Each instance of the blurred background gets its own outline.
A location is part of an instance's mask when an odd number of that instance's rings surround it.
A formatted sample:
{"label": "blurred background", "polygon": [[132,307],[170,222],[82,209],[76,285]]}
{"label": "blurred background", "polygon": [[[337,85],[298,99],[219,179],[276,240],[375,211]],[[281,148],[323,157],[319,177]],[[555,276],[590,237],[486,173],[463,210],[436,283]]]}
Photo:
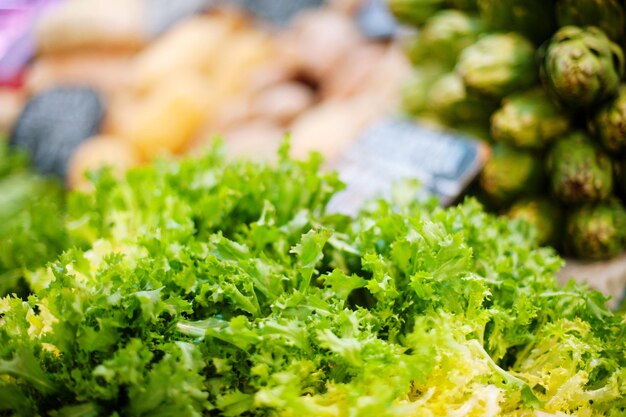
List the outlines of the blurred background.
{"label": "blurred background", "polygon": [[[371,120],[396,111],[400,89],[410,70],[407,59],[391,37],[396,24],[382,2],[342,0],[328,2],[310,1],[106,0],[1,0],[0,19],[0,135],[7,137],[13,132],[12,142],[31,143],[37,127],[16,123],[27,102],[32,107],[27,119],[42,118],[40,130],[46,131],[46,149],[36,150],[27,144],[41,172],[60,175],[70,188],[80,187],[84,180],[83,171],[110,163],[120,170],[149,161],[161,153],[188,154],[202,151],[216,136],[224,137],[229,154],[272,158],[285,133],[290,131],[294,155],[304,156],[311,150],[320,150],[329,160],[337,156]],[[80,106],[80,127],[75,123],[79,115],[69,109]],[[54,117],[57,121],[44,127]]]}
{"label": "blurred background", "polygon": [[[118,175],[163,155],[197,155],[221,137],[228,156],[272,161],[286,133],[290,135],[292,156],[303,157],[316,150],[322,153],[329,167],[341,169],[346,153],[373,123],[400,117],[415,127],[409,136],[422,147],[413,149],[396,137],[401,130],[387,130],[372,147],[355,155],[376,154],[385,166],[410,172],[411,156],[422,156],[417,168],[428,171],[452,162],[451,149],[435,145],[469,139],[478,150],[471,155],[475,167],[446,185],[457,200],[469,195],[476,198],[490,211],[532,224],[538,244],[552,246],[569,259],[564,275],[588,281],[608,294],[620,294],[626,279],[626,262],[622,254],[626,245],[626,86],[624,82],[625,8],[622,0],[5,0],[0,1],[0,171],[5,198],[0,218],[8,219],[51,192],[50,177],[61,181],[63,189],[89,189],[86,172],[110,165]],[[22,221],[16,230],[5,225],[5,236],[25,230]],[[430,136],[428,132],[446,132],[446,137]]]}

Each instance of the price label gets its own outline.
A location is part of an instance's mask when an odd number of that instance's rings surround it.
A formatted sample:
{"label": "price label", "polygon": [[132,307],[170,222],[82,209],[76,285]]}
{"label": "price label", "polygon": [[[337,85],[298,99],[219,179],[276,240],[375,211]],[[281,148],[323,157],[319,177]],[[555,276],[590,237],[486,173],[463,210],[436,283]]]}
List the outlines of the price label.
{"label": "price label", "polygon": [[403,119],[393,119],[379,122],[366,131],[334,164],[333,168],[338,170],[341,179],[347,184],[347,188],[335,196],[329,205],[329,211],[355,214],[366,200],[379,196],[383,197],[388,196],[394,184],[406,180],[418,180],[421,184],[424,193],[436,196],[443,205],[448,205],[455,201],[480,171],[488,155],[488,148],[480,142],[469,137],[450,132],[434,130]]}

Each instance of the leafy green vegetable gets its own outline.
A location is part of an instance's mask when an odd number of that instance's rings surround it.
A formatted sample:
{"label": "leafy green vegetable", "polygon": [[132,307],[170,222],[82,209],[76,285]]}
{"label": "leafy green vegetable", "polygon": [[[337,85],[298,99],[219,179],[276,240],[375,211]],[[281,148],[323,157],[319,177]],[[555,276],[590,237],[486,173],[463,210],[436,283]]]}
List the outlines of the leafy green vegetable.
{"label": "leafy green vegetable", "polygon": [[31,171],[25,155],[9,150],[8,146],[0,140],[0,296],[13,292],[25,295],[27,291],[23,277],[26,271],[43,266],[47,262],[53,260],[59,255],[66,245],[63,218],[63,198],[61,186],[52,180],[40,176]]}
{"label": "leafy green vegetable", "polygon": [[13,297],[0,298],[0,399],[6,415],[102,416],[243,415],[266,416],[534,416],[537,409],[549,415],[623,416],[626,405],[626,324],[604,307],[604,297],[571,284],[560,289],[553,276],[563,262],[549,249],[535,249],[526,224],[488,215],[472,200],[452,209],[439,209],[434,202],[402,204],[377,200],[355,218],[324,213],[325,204],[342,186],[334,174],[320,174],[320,160],[291,161],[284,146],[275,168],[241,161],[225,165],[216,149],[202,159],[160,164],[134,170],[120,183],[105,172],[94,176],[95,192],[71,195],[67,225],[70,240],[78,245],[29,277],[34,294],[26,301]]}

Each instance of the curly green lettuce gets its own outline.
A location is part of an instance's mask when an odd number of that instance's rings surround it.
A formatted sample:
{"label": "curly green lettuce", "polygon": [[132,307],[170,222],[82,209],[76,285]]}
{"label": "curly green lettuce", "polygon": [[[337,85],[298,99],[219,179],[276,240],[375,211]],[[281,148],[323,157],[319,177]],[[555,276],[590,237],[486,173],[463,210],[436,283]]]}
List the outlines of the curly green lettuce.
{"label": "curly green lettuce", "polygon": [[472,199],[450,210],[438,208],[434,202],[400,204],[376,200],[355,217],[324,213],[327,202],[342,186],[335,174],[320,173],[321,160],[291,161],[284,146],[275,167],[247,162],[225,163],[216,149],[202,159],[163,163],[134,170],[119,182],[104,172],[94,176],[95,192],[71,195],[66,226],[73,246],[54,262],[29,277],[33,293],[26,301],[10,296],[0,300],[0,415],[25,416],[378,416],[622,416],[626,406],[626,323],[605,308],[603,296],[572,284],[560,288],[554,277],[562,262],[551,249],[536,249],[528,224],[488,215]]}

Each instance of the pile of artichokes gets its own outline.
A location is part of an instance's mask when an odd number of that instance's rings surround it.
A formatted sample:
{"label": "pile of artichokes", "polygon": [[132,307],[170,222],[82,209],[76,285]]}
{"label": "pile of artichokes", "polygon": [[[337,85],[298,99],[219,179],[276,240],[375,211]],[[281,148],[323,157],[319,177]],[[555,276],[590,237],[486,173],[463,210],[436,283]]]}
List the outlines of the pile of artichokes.
{"label": "pile of artichokes", "polygon": [[406,51],[415,68],[413,77],[406,87],[403,100],[406,111],[421,120],[462,131],[490,142],[492,146],[492,157],[485,167],[473,192],[489,208],[515,218],[521,218],[536,226],[539,243],[555,246],[567,255],[590,259],[608,259],[620,253],[626,246],[626,86],[624,77],[625,9],[623,0],[389,0],[389,8],[401,22],[418,28],[415,36],[406,43]]}

